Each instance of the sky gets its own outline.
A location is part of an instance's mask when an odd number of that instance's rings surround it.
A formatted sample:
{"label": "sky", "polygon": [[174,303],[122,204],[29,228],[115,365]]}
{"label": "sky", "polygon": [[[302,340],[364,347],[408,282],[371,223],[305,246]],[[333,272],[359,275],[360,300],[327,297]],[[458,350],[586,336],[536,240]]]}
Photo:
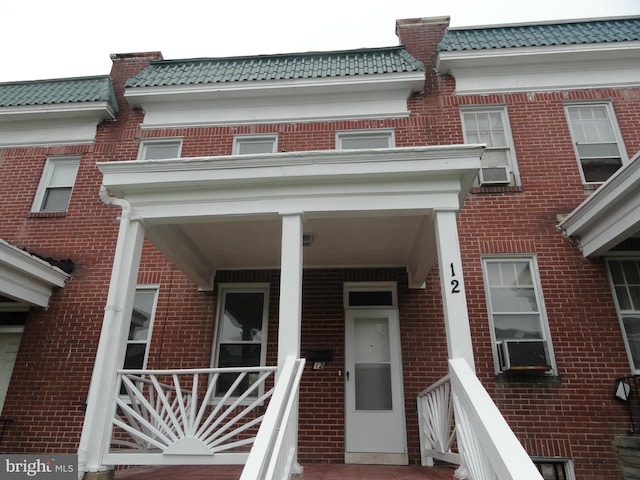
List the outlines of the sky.
{"label": "sky", "polygon": [[618,16],[640,15],[640,0],[324,0],[318,1],[280,0],[0,0],[0,82],[110,74],[110,54],[150,51],[161,51],[165,59],[237,56],[379,47],[396,45],[395,20],[408,18],[450,16],[452,27]]}

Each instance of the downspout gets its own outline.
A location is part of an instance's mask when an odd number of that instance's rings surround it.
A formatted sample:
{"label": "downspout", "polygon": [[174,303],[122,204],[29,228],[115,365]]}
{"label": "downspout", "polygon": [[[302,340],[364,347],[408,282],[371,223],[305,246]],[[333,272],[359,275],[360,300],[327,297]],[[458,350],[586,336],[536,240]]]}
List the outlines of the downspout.
{"label": "downspout", "polygon": [[[87,406],[83,428],[78,451],[78,479],[82,480],[87,471],[108,471],[109,467],[101,466],[102,456],[106,439],[106,432],[97,439],[93,427],[99,415],[104,419],[109,413],[101,395],[95,393],[104,382],[105,375],[109,375],[114,372],[108,372],[104,361],[108,356],[107,350],[111,349],[113,345],[119,345],[119,340],[116,336],[117,330],[114,326],[114,318],[117,311],[122,310],[122,301],[117,296],[117,289],[113,288],[113,281],[119,279],[122,266],[123,247],[130,227],[131,205],[127,200],[110,196],[106,186],[100,185],[99,198],[106,205],[120,207],[122,211],[120,218],[120,226],[115,251],[111,278],[102,327],[87,399]],[[108,402],[112,401],[109,397]]]}

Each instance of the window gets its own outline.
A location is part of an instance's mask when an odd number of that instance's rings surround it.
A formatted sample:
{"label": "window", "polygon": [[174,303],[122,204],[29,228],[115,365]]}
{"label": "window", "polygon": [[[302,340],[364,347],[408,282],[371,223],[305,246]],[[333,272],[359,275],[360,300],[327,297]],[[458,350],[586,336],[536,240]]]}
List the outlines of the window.
{"label": "window", "polygon": [[267,135],[265,136],[238,136],[234,137],[233,154],[238,155],[250,154],[273,153],[277,152],[277,135]]}
{"label": "window", "polygon": [[144,369],[146,365],[156,302],[158,288],[155,286],[138,286],[136,290],[130,322],[129,333],[126,348],[124,364],[124,369]]}
{"label": "window", "polygon": [[538,281],[536,266],[533,258],[485,258],[483,262],[488,307],[496,355],[496,363],[497,371],[543,372],[552,370],[553,361],[548,328]]}
{"label": "window", "polygon": [[563,459],[545,459],[533,458],[533,462],[541,474],[542,478],[545,480],[574,480],[575,478],[573,471],[573,466],[571,461]]}
{"label": "window", "polygon": [[355,282],[353,283],[345,283],[344,290],[344,308],[361,307],[397,307],[397,291],[395,282]]}
{"label": "window", "polygon": [[622,141],[611,105],[607,103],[588,105],[583,104],[566,106],[566,113],[573,143],[580,167],[582,178],[585,183],[600,183],[605,181],[615,172],[619,169],[626,160]]}
{"label": "window", "polygon": [[338,132],[336,136],[336,147],[338,150],[357,149],[386,148],[390,148],[394,146],[394,138],[393,131],[387,130],[368,130],[366,131],[360,131]]}
{"label": "window", "polygon": [[[261,366],[265,364],[269,290],[267,285],[250,285],[248,286],[221,286],[218,313],[217,345],[215,357],[215,368]],[[237,374],[222,374],[218,380],[216,388],[216,395],[220,396],[226,393],[237,378]],[[248,375],[233,392],[233,396],[238,396],[256,380],[257,375]],[[259,393],[255,391],[251,394],[256,397]]]}
{"label": "window", "polygon": [[161,140],[145,140],[141,142],[138,154],[138,160],[170,159],[180,158],[182,144],[182,140],[178,139],[165,139]]}
{"label": "window", "polygon": [[615,299],[616,307],[624,335],[625,343],[634,374],[640,374],[640,259],[609,259],[607,262],[610,280]]}
{"label": "window", "polygon": [[32,212],[63,212],[67,211],[76,177],[80,161],[79,157],[50,157],[46,161],[42,176],[35,196],[32,208]]}
{"label": "window", "polygon": [[490,109],[478,108],[463,110],[462,115],[463,134],[465,143],[476,144],[487,144],[481,160],[481,169],[478,179],[479,186],[515,185],[519,183],[518,173],[516,166],[514,150],[506,108],[495,107]]}

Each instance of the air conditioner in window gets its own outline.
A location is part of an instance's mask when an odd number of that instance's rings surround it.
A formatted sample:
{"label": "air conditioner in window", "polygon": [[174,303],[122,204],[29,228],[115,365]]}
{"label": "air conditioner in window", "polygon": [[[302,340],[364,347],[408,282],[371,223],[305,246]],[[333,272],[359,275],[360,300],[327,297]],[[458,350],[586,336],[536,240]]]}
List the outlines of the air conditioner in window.
{"label": "air conditioner in window", "polygon": [[479,172],[479,183],[481,186],[485,186],[508,185],[510,182],[510,172],[508,166],[496,166],[492,167],[482,167]]}
{"label": "air conditioner in window", "polygon": [[548,371],[552,369],[549,363],[546,346],[546,341],[540,340],[505,340],[498,343],[498,355],[500,370],[504,372]]}

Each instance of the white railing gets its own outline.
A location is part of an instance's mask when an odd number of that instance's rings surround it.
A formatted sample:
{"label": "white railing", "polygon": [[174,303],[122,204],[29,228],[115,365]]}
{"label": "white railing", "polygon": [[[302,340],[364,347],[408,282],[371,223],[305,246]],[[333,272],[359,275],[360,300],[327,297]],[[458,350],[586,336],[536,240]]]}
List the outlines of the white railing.
{"label": "white railing", "polygon": [[287,358],[279,375],[273,397],[270,403],[250,454],[239,480],[288,480],[293,472],[297,458],[297,425],[298,389],[305,361],[292,356]]}
{"label": "white railing", "polygon": [[436,459],[460,465],[460,455],[452,450],[455,440],[455,433],[453,407],[449,377],[446,376],[420,393],[417,399],[417,406],[420,442],[421,460],[423,466],[433,466],[433,460]]}
{"label": "white railing", "polygon": [[457,441],[462,461],[462,471],[458,478],[468,478],[472,480],[542,480],[542,477],[495,404],[465,359],[449,359],[451,388],[456,422]]}
{"label": "white railing", "polygon": [[[245,367],[233,368],[175,370],[121,370],[117,372],[122,389],[115,400],[112,431],[107,445],[111,445],[103,456],[104,464],[140,465],[147,464],[164,464],[245,463],[266,409],[266,405],[274,392],[272,377],[276,367]],[[224,387],[218,388],[221,383],[225,383]]]}

